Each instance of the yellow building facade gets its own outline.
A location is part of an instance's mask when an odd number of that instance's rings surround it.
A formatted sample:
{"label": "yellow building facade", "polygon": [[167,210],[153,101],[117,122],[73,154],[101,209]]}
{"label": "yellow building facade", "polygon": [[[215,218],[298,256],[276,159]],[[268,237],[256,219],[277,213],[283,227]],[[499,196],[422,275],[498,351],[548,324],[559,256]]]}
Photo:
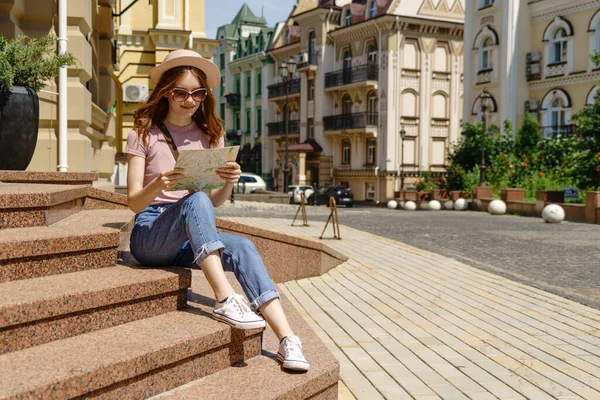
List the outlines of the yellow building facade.
{"label": "yellow building facade", "polygon": [[[77,63],[68,69],[67,100],[68,153],[67,158],[68,170],[72,172],[98,172],[100,176],[98,186],[111,188],[110,178],[113,173],[115,152],[115,123],[110,111],[114,101],[114,91],[115,85],[111,76],[114,71],[113,49],[114,27],[112,14],[113,0],[69,0],[67,4],[67,50],[77,58]],[[20,35],[38,37],[48,34],[57,36],[58,12],[58,2],[47,0],[10,0],[0,3],[0,33],[10,40]],[[58,162],[58,112],[59,102],[56,83],[51,83],[39,93],[40,120],[37,144],[33,158],[28,167],[29,171],[56,171]]]}
{"label": "yellow building facade", "polygon": [[150,2],[143,0],[116,0],[116,14],[122,14],[116,18],[117,28],[116,38],[118,65],[117,77],[120,84],[117,91],[117,115],[121,116],[117,124],[117,166],[115,176],[115,185],[126,185],[126,160],[122,154],[128,133],[133,128],[133,113],[147,98],[154,86],[148,76],[150,69],[161,63],[169,52],[176,49],[189,49],[194,50],[206,58],[211,59],[214,51],[218,44],[217,40],[207,39],[205,31],[205,0],[154,0]]}
{"label": "yellow building facade", "polygon": [[572,116],[594,100],[596,93],[596,85],[600,80],[600,70],[590,59],[590,54],[600,50],[600,6],[597,1],[585,0],[560,1],[554,0],[520,1],[508,0],[478,0],[467,3],[465,38],[465,91],[464,120],[474,122],[481,118],[478,97],[484,88],[490,92],[493,98],[490,117],[493,123],[500,125],[506,120],[519,127],[527,111],[538,120],[542,135],[548,137],[571,134],[575,130],[570,120]]}

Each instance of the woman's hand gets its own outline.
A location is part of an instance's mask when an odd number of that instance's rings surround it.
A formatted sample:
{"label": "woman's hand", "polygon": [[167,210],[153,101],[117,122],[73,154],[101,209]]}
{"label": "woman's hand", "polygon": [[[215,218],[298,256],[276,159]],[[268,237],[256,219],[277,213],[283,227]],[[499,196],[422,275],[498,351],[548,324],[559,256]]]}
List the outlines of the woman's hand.
{"label": "woman's hand", "polygon": [[231,161],[227,162],[227,166],[220,168],[216,171],[219,176],[225,181],[231,184],[235,184],[239,181],[241,173],[241,169],[240,165],[235,162]]}
{"label": "woman's hand", "polygon": [[168,171],[162,173],[155,178],[155,183],[157,187],[161,190],[169,190],[179,182],[184,176],[183,172],[183,168],[175,168],[175,169]]}

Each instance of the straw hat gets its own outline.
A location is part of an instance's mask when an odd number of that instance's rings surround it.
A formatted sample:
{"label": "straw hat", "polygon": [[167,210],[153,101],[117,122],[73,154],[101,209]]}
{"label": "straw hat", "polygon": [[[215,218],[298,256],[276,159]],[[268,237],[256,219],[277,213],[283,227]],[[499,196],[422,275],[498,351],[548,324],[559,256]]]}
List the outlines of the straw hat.
{"label": "straw hat", "polygon": [[153,82],[157,85],[164,72],[174,67],[181,66],[190,66],[195,67],[201,70],[205,73],[207,79],[207,83],[210,88],[214,88],[220,83],[220,70],[213,62],[203,57],[195,51],[183,49],[179,49],[169,53],[161,64],[151,69],[149,75]]}

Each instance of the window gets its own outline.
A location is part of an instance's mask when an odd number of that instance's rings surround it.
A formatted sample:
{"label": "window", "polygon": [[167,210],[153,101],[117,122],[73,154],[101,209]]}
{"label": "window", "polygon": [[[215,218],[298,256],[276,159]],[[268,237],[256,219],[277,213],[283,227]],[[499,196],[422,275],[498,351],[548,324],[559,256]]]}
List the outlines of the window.
{"label": "window", "polygon": [[350,96],[351,95],[346,94],[342,99],[342,114],[347,115],[352,113],[352,100]]}
{"label": "window", "polygon": [[235,75],[234,80],[234,93],[240,93],[240,77],[239,75]]}
{"label": "window", "polygon": [[482,70],[486,70],[491,69],[493,68],[492,59],[492,50],[493,42],[492,38],[487,38],[484,42],[482,46],[481,69]]}
{"label": "window", "polygon": [[348,70],[351,68],[352,60],[352,55],[350,50],[349,49],[344,51],[344,70]]}
{"label": "window", "polygon": [[241,113],[237,112],[235,113],[234,122],[234,128],[236,131],[240,129],[241,129],[240,114]]}
{"label": "window", "polygon": [[366,199],[369,200],[374,200],[375,196],[375,193],[374,184],[370,183],[366,183],[365,185],[365,189]]}
{"label": "window", "polygon": [[223,96],[224,94],[225,77],[223,76],[221,76],[219,90],[220,95]]}
{"label": "window", "polygon": [[261,133],[262,135],[262,112],[261,108],[257,108],[256,113],[256,131],[260,137]]}
{"label": "window", "polygon": [[259,97],[261,95],[262,85],[262,77],[261,72],[259,69],[256,73],[256,83],[255,81],[256,89],[256,93]]}
{"label": "window", "polygon": [[314,121],[312,118],[307,120],[307,138],[310,139],[314,139]]}
{"label": "window", "polygon": [[246,133],[251,133],[251,110],[246,110],[246,125],[245,123],[246,129]]}
{"label": "window", "polygon": [[567,47],[568,43],[566,39],[566,32],[564,28],[559,28],[556,32],[553,37],[552,44],[552,62],[555,63],[565,62],[567,59]]}
{"label": "window", "polygon": [[479,5],[479,9],[487,8],[492,6],[494,2],[494,0],[480,0]]}
{"label": "window", "polygon": [[316,65],[316,38],[315,33],[316,32],[312,31],[309,34],[309,40],[308,57],[309,65]]}
{"label": "window", "polygon": [[374,138],[368,138],[367,141],[367,145],[366,164],[369,165],[374,165],[375,163],[376,146],[376,142]]}
{"label": "window", "polygon": [[314,100],[314,89],[315,91],[314,79],[310,79],[307,81],[308,89],[308,101],[310,101]]}
{"label": "window", "polygon": [[249,73],[245,78],[245,97],[247,97],[247,98],[251,96],[251,77]]}
{"label": "window", "polygon": [[345,18],[345,25],[343,26],[350,26],[351,24],[352,16],[350,10],[351,9],[347,9],[346,11]]}
{"label": "window", "polygon": [[561,98],[557,98],[552,102],[551,109],[551,127],[560,127],[565,125],[566,113],[565,104]]}
{"label": "window", "polygon": [[377,4],[376,0],[372,0],[370,10],[370,18],[375,18],[377,15],[378,10],[377,8]]}
{"label": "window", "polygon": [[225,69],[226,68],[225,63],[225,55],[226,54],[222,53],[220,55],[220,65],[219,65],[221,70]]}
{"label": "window", "polygon": [[342,141],[342,164],[346,165],[350,165],[350,161],[351,147],[350,140],[346,139],[345,139],[343,140]]}
{"label": "window", "polygon": [[221,103],[220,106],[220,113],[219,117],[224,120],[225,118],[225,103]]}
{"label": "window", "polygon": [[377,64],[377,46],[373,43],[369,45],[368,50],[368,62],[373,64]]}

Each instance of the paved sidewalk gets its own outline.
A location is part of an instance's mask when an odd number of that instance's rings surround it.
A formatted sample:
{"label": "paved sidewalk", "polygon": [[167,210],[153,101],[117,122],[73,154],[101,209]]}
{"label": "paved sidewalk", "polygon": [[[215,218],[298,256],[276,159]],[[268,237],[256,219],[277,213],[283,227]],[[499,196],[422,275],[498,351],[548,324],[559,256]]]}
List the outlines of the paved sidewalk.
{"label": "paved sidewalk", "polygon": [[[343,384],[340,389],[340,399],[600,399],[600,312],[549,293],[489,273],[448,258],[350,228],[341,226],[342,241],[327,239],[326,244],[350,257],[348,261],[321,277],[289,282],[280,286],[340,362]],[[290,227],[291,220],[254,218],[226,218],[257,227],[318,240],[324,224],[315,222],[311,227]],[[324,237],[332,238],[330,225]]]}

